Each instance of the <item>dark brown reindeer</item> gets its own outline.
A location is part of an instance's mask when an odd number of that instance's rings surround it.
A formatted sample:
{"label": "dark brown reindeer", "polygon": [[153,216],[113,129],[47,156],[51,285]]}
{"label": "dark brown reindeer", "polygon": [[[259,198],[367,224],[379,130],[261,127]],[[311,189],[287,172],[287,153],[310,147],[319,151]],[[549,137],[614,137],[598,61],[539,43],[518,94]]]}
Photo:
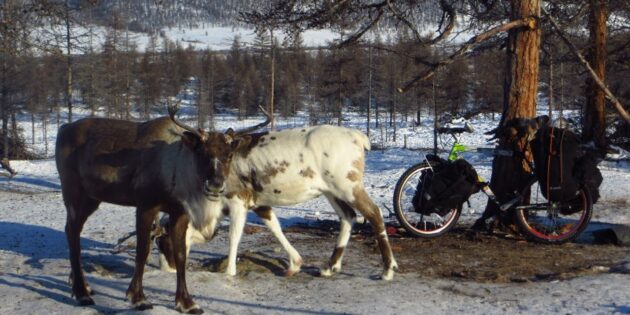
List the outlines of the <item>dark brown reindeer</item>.
{"label": "dark brown reindeer", "polygon": [[144,268],[150,249],[150,235],[152,223],[160,211],[168,213],[170,217],[169,230],[176,261],[177,283],[175,300],[177,311],[198,314],[204,312],[192,299],[187,290],[185,275],[185,234],[189,224],[199,229],[206,225],[208,219],[217,216],[209,213],[207,202],[218,200],[223,192],[233,153],[241,143],[242,135],[257,129],[269,123],[269,115],[264,123],[236,132],[230,129],[225,133],[196,130],[177,121],[174,116],[177,108],[169,107],[169,117],[164,117],[142,123],[100,118],[88,118],[64,125],[59,130],[56,145],[56,163],[61,182],[63,199],[67,210],[66,232],[69,248],[72,292],[79,305],[92,305],[91,290],[85,280],[80,261],[80,234],[86,220],[98,207],[101,202],[136,207],[136,228],[137,240],[135,270],[125,297],[138,309],[143,310],[153,307],[144,296],[142,282]]}

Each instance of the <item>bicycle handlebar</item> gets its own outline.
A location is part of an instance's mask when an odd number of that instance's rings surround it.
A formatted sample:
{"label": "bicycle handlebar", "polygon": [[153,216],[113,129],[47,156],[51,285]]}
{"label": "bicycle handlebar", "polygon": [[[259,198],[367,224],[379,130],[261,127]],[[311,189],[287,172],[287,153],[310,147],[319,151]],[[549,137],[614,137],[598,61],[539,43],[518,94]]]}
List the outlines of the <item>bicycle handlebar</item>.
{"label": "bicycle handlebar", "polygon": [[440,127],[437,129],[438,133],[447,134],[453,134],[451,135],[459,134],[467,132],[468,133],[472,133],[474,132],[474,128],[466,122],[464,126],[465,127]]}

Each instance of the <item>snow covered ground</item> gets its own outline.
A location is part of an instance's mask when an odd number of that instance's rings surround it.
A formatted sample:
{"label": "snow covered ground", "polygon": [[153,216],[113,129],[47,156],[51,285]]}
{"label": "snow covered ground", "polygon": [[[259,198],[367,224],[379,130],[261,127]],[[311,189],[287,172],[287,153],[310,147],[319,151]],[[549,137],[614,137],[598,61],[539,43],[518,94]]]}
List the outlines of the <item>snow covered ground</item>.
{"label": "snow covered ground", "polygon": [[[525,283],[491,284],[418,278],[414,273],[398,274],[393,282],[374,280],[371,276],[379,274],[380,266],[377,255],[366,257],[363,268],[348,266],[345,272],[329,280],[302,274],[291,279],[268,274],[253,273],[229,279],[222,274],[196,270],[188,272],[188,285],[197,302],[209,313],[243,314],[293,313],[302,314],[357,314],[378,313],[393,314],[444,313],[494,314],[517,313],[555,314],[560,313],[630,313],[630,274],[630,252],[625,272],[585,276],[566,281]],[[88,221],[82,235],[83,254],[88,280],[97,292],[95,307],[75,308],[67,281],[69,266],[64,232],[65,210],[61,199],[59,181],[52,156],[56,126],[50,125],[48,158],[35,161],[12,161],[12,166],[20,173],[11,180],[0,176],[0,314],[36,314],[43,313],[62,314],[133,313],[124,299],[124,293],[129,283],[133,264],[133,251],[118,252],[114,247],[119,237],[134,229],[134,210],[104,203]],[[380,136],[393,131],[371,130],[372,143],[388,149],[371,151],[367,157],[365,182],[368,192],[382,208],[386,216],[391,204],[393,187],[404,170],[421,159],[433,142],[428,120],[423,127],[401,126],[395,143],[390,135],[386,141]],[[630,163],[606,161],[600,165],[604,178],[601,201],[595,207],[594,222],[630,224]],[[156,307],[145,314],[172,314],[175,287],[174,275],[160,272],[155,266],[156,258],[154,253],[144,278],[145,291]],[[294,206],[277,208],[276,212],[285,225],[303,220],[319,210],[321,218],[334,218],[333,211],[323,198]],[[477,132],[463,136],[462,141],[472,147],[491,148],[482,133],[497,124],[486,117],[478,117],[470,120]],[[488,150],[467,155],[482,176],[490,178],[491,157]],[[224,234],[196,254],[203,256],[226,255],[227,245]],[[472,207],[465,210],[461,223],[465,224],[477,217],[485,205],[484,199],[479,197],[472,200]],[[260,120],[237,121],[227,114],[220,117],[216,124],[217,129],[246,126]],[[278,128],[297,127],[305,124],[306,118],[279,120]],[[350,115],[347,125],[365,130],[363,118]],[[36,137],[35,150],[43,155],[44,140]],[[252,248],[258,239],[245,236],[243,241]],[[425,149],[417,150],[400,149],[404,142],[405,134],[408,147]],[[20,122],[25,130],[30,130],[28,120]]]}
{"label": "snow covered ground", "polygon": [[[580,277],[565,281],[495,284],[421,278],[415,273],[397,274],[392,282],[383,282],[372,278],[380,272],[380,259],[375,255],[360,258],[362,265],[345,263],[344,272],[330,279],[315,277],[303,272],[290,279],[268,273],[252,273],[231,278],[218,273],[190,269],[187,273],[188,288],[195,299],[208,313],[241,314],[438,314],[446,313],[489,314],[562,314],[630,314],[630,255],[627,262],[615,272]],[[47,139],[43,138],[41,123],[37,123],[31,135],[30,117],[18,116],[20,127],[25,130],[26,142],[45,159],[34,161],[11,161],[18,175],[10,180],[0,175],[0,314],[135,314],[123,297],[133,270],[133,250],[115,247],[119,238],[134,228],[134,209],[105,204],[88,220],[82,234],[83,261],[88,280],[96,292],[94,307],[76,307],[67,282],[69,271],[68,253],[64,230],[66,212],[61,198],[59,181],[53,159],[57,125],[52,119],[48,122]],[[373,128],[370,135],[373,147],[386,149],[372,151],[367,155],[365,183],[368,191],[386,215],[391,208],[393,187],[404,170],[422,159],[433,143],[431,119],[423,117],[423,125],[399,124],[394,141],[392,129]],[[599,165],[604,177],[600,202],[595,206],[594,223],[630,223],[630,162],[606,161]],[[254,40],[253,30],[243,28],[207,27],[196,29],[173,28],[163,31],[168,39],[200,49],[227,50],[236,35],[246,44]],[[153,252],[144,277],[145,292],[156,307],[143,314],[174,314],[175,277],[156,268],[156,256]],[[495,127],[498,122],[480,115],[471,120],[475,133],[462,135],[462,142],[481,151],[466,156],[484,178],[490,178],[491,156],[485,148],[492,148],[483,133]],[[284,225],[306,220],[307,216],[320,211],[320,218],[334,218],[333,211],[322,198],[294,206],[275,209]],[[193,251],[194,260],[227,254],[226,233],[220,233],[215,240]],[[218,115],[216,129],[239,128],[257,123],[261,118],[237,121],[232,114]],[[305,46],[321,46],[339,36],[326,30],[303,35]],[[460,222],[467,225],[481,213],[486,201],[478,195],[472,199],[472,208],[466,208]],[[308,119],[304,116],[280,120],[276,123],[279,129],[304,126]],[[365,131],[365,118],[349,113],[344,124]],[[263,239],[245,234],[241,249],[259,247]],[[149,40],[144,34],[129,34],[140,51],[146,50]],[[194,126],[191,116],[195,110],[184,100],[181,118]],[[93,44],[97,47],[104,41],[105,29],[97,29]],[[74,119],[87,115],[79,110]],[[323,261],[329,256],[327,252],[321,254]],[[85,29],[73,33],[86,33]]]}

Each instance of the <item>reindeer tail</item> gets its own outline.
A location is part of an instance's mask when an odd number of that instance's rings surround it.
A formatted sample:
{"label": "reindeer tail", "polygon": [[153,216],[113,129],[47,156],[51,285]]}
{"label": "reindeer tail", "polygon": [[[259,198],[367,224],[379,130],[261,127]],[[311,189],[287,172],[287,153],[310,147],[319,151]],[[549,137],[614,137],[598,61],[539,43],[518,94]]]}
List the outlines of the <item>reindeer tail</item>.
{"label": "reindeer tail", "polygon": [[369,151],[371,148],[370,140],[368,136],[364,133],[358,130],[354,129],[352,129],[354,138],[358,141],[360,145],[362,145],[365,150]]}

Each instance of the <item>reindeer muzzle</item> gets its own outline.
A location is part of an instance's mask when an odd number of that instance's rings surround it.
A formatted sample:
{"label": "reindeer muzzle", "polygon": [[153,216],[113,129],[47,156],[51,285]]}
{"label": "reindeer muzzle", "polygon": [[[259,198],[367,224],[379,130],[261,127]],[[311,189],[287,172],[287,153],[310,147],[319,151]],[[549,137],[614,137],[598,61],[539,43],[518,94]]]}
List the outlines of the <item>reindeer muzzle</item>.
{"label": "reindeer muzzle", "polygon": [[205,180],[204,183],[204,193],[207,198],[211,200],[215,200],[219,198],[225,191],[225,184],[223,181],[213,180]]}

